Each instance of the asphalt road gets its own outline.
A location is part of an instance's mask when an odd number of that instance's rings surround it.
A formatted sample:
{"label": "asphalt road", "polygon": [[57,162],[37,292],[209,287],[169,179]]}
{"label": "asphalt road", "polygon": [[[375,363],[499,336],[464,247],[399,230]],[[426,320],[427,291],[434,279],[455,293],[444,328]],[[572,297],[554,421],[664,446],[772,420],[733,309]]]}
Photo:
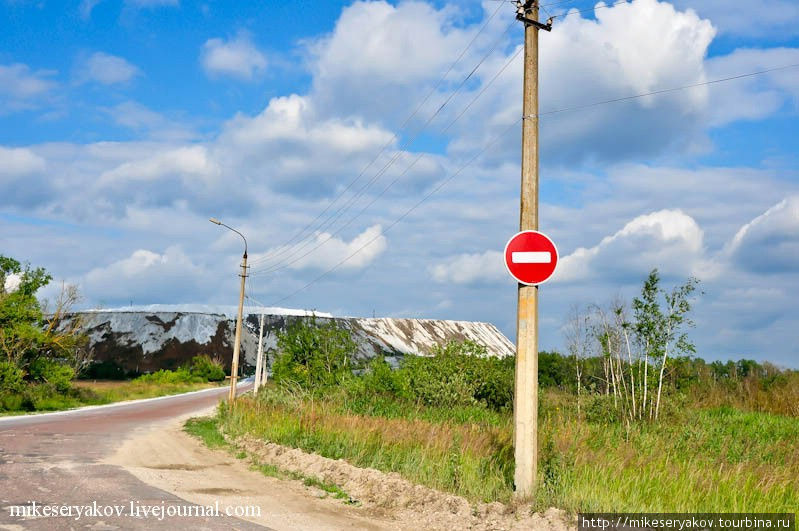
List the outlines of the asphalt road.
{"label": "asphalt road", "polygon": [[[195,393],[61,413],[0,418],[0,529],[173,529],[265,529],[254,524],[229,516],[166,516],[153,511],[187,511],[186,507],[191,504],[167,492],[143,483],[122,468],[102,463],[103,458],[111,454],[123,440],[138,430],[148,428],[153,424],[207,409],[226,397],[227,387]],[[28,508],[28,516],[19,516],[15,505]],[[65,516],[45,516],[45,511],[54,511]]]}

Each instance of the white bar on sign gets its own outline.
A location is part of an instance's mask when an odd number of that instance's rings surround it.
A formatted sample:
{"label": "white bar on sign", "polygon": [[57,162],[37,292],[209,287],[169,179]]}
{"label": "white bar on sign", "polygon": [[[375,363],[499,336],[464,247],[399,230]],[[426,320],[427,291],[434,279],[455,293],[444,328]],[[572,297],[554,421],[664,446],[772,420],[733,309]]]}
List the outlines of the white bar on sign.
{"label": "white bar on sign", "polygon": [[552,259],[552,256],[550,252],[512,252],[512,263],[525,264],[542,264],[551,263]]}

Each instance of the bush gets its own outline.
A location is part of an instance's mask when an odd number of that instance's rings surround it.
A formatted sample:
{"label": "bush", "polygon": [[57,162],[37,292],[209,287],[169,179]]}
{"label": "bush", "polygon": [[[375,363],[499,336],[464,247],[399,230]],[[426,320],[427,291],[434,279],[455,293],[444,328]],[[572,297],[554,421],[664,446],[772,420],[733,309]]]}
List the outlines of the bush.
{"label": "bush", "polygon": [[71,382],[75,376],[74,370],[70,367],[58,362],[45,358],[39,358],[31,363],[30,368],[30,375],[32,380],[39,382],[50,384],[54,389],[60,393],[67,393],[71,388]]}
{"label": "bush", "polygon": [[224,381],[226,374],[221,362],[217,360],[212,359],[207,355],[199,355],[191,359],[190,372],[204,381]]}
{"label": "bush", "polygon": [[174,371],[171,371],[162,369],[153,373],[143,375],[135,379],[135,381],[148,383],[165,384],[196,383],[202,383],[204,380],[198,376],[194,375],[189,368],[182,367]]}
{"label": "bush", "polygon": [[351,379],[348,383],[348,387],[357,387],[363,392],[370,394],[390,395],[399,398],[405,399],[411,396],[408,385],[407,379],[402,371],[393,370],[386,360],[381,356],[371,361],[368,367],[359,377]]}
{"label": "bush", "polygon": [[7,361],[0,361],[0,392],[7,392],[12,393],[21,391],[23,387],[23,382],[24,374],[22,370],[17,367],[14,363]]}
{"label": "bush", "polygon": [[19,411],[23,409],[24,402],[24,398],[21,394],[7,393],[2,393],[0,396],[0,410],[9,411]]}
{"label": "bush", "polygon": [[280,332],[277,337],[278,354],[272,367],[275,381],[279,383],[292,383],[308,388],[316,388],[329,387],[341,383],[350,377],[354,368],[353,359],[357,347],[351,338],[349,331],[340,327],[332,320],[323,325],[318,325],[315,316],[311,319],[298,319],[284,332]]}
{"label": "bush", "polygon": [[488,356],[486,348],[472,341],[467,340],[462,342],[451,341],[443,347],[437,346],[433,348],[430,357],[408,356],[404,359],[400,371],[401,375],[407,382],[409,391],[418,403],[427,405],[448,406],[459,406],[480,405],[497,410],[512,408],[514,381],[513,374],[513,358],[501,359]]}

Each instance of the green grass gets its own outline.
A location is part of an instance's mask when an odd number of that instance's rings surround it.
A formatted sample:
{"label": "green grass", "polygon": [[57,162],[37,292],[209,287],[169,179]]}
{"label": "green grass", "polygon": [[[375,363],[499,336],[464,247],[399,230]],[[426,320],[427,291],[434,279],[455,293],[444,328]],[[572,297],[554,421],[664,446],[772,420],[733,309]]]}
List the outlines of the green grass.
{"label": "green grass", "polygon": [[[188,419],[184,425],[184,431],[198,438],[208,447],[212,449],[224,449],[238,459],[247,459],[249,456],[246,451],[240,450],[227,442],[220,431],[220,423],[217,417],[200,417]],[[302,481],[304,485],[318,488],[333,496],[334,498],[343,500],[346,504],[358,504],[338,485],[322,481],[317,478],[283,470],[274,465],[261,463],[253,463],[252,468],[267,476],[279,479],[288,479]]]}
{"label": "green grass", "polygon": [[73,387],[66,393],[55,393],[40,385],[29,387],[26,397],[20,394],[10,395],[0,394],[0,416],[25,414],[31,412],[58,411],[93,405],[103,405],[122,401],[151,398],[185,393],[219,386],[219,383],[163,383],[148,381],[132,380],[128,381],[99,382],[79,381],[73,382]]}
{"label": "green grass", "polygon": [[[723,512],[794,512],[799,505],[799,419],[765,413],[746,412],[727,407],[708,409],[684,407],[657,424],[649,423],[627,426],[621,423],[590,422],[576,416],[571,395],[547,391],[542,396],[539,436],[539,488],[534,504],[538,509],[552,505],[574,511]],[[513,457],[511,415],[474,407],[427,408],[383,397],[372,401],[351,401],[338,392],[316,400],[307,394],[269,388],[256,398],[242,398],[233,412],[220,411],[220,421],[231,436],[247,434],[335,459],[344,458],[354,465],[398,473],[412,481],[463,496],[472,501],[509,501],[512,496]]]}
{"label": "green grass", "polygon": [[224,448],[229,448],[230,446],[225,440],[219,429],[217,418],[207,417],[200,417],[188,419],[184,425],[184,430],[188,433],[202,440],[205,445],[211,449]]}

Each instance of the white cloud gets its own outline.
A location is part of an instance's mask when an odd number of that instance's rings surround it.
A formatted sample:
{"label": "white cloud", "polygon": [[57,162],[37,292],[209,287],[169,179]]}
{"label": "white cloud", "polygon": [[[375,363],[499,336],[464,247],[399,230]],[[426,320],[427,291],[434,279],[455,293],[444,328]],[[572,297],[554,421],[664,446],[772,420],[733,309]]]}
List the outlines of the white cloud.
{"label": "white cloud", "polygon": [[152,302],[168,302],[173,301],[182,294],[193,293],[196,298],[206,295],[209,289],[205,283],[208,279],[206,271],[191,260],[179,246],[170,246],[162,254],[144,249],[135,250],[130,256],[111,263],[106,266],[92,269],[81,279],[81,286],[88,296],[98,301],[121,300],[146,300]]}
{"label": "white cloud", "polygon": [[100,184],[107,184],[123,181],[153,181],[169,175],[212,177],[219,174],[219,169],[209,157],[206,149],[201,146],[191,146],[178,148],[165,151],[144,159],[124,163],[100,175]]}
{"label": "white cloud", "polygon": [[14,63],[9,65],[0,65],[0,115],[13,111],[33,108],[39,105],[42,99],[46,96],[57,86],[51,78],[55,72],[47,70],[32,71],[26,64]]}
{"label": "white cloud", "polygon": [[[387,239],[382,233],[382,228],[379,224],[368,228],[349,242],[324,232],[316,233],[313,239],[303,243],[272,249],[265,253],[252,255],[253,262],[261,261],[265,258],[281,258],[289,268],[297,270],[302,269],[311,269],[326,270],[341,264],[339,268],[343,270],[352,269],[361,269],[370,264],[387,249]],[[269,268],[267,259],[267,265],[261,267]]]}
{"label": "white cloud", "polygon": [[207,40],[203,46],[201,57],[201,63],[206,73],[212,77],[231,77],[246,80],[250,80],[259,75],[266,69],[267,63],[265,55],[257,49],[248,33],[241,32],[234,38],[227,41],[217,38]]}
{"label": "white cloud", "polygon": [[19,274],[12,273],[5,277],[3,288],[3,293],[10,293],[14,292],[18,289],[22,279]]}
{"label": "white cloud", "polygon": [[121,84],[129,81],[140,73],[138,68],[123,58],[101,52],[96,52],[87,58],[83,66],[82,77],[86,80],[94,81],[106,85]]}
{"label": "white cloud", "polygon": [[0,145],[0,177],[18,177],[42,171],[46,166],[46,161],[41,157],[30,150],[25,148],[7,148]]}
{"label": "white cloud", "polygon": [[486,282],[496,282],[511,278],[504,267],[504,259],[501,252],[490,250],[483,253],[464,254],[451,257],[446,261],[433,266],[430,270],[433,278],[438,282],[444,283],[467,284]]}
{"label": "white cloud", "polygon": [[[719,85],[713,89],[714,105],[709,108],[709,115],[712,126],[720,126],[739,119],[754,120],[767,117],[782,109],[786,103],[792,102],[794,109],[799,108],[799,68],[790,68],[771,72]],[[707,59],[706,66],[710,78],[719,79],[750,72],[756,72],[783,66],[799,64],[799,48],[782,48],[754,49],[740,48],[727,55]]]}
{"label": "white cloud", "polygon": [[763,273],[789,272],[794,273],[799,272],[799,196],[794,195],[785,199],[745,225],[736,233],[726,250],[729,256],[729,260],[737,266],[754,272]]}
{"label": "white cloud", "polygon": [[656,267],[665,273],[678,276],[697,275],[704,272],[698,267],[703,257],[703,233],[694,219],[679,210],[663,210],[634,218],[615,234],[604,238],[596,245],[590,248],[579,248],[561,259],[552,282],[564,282],[613,277],[620,278],[643,274]]}

